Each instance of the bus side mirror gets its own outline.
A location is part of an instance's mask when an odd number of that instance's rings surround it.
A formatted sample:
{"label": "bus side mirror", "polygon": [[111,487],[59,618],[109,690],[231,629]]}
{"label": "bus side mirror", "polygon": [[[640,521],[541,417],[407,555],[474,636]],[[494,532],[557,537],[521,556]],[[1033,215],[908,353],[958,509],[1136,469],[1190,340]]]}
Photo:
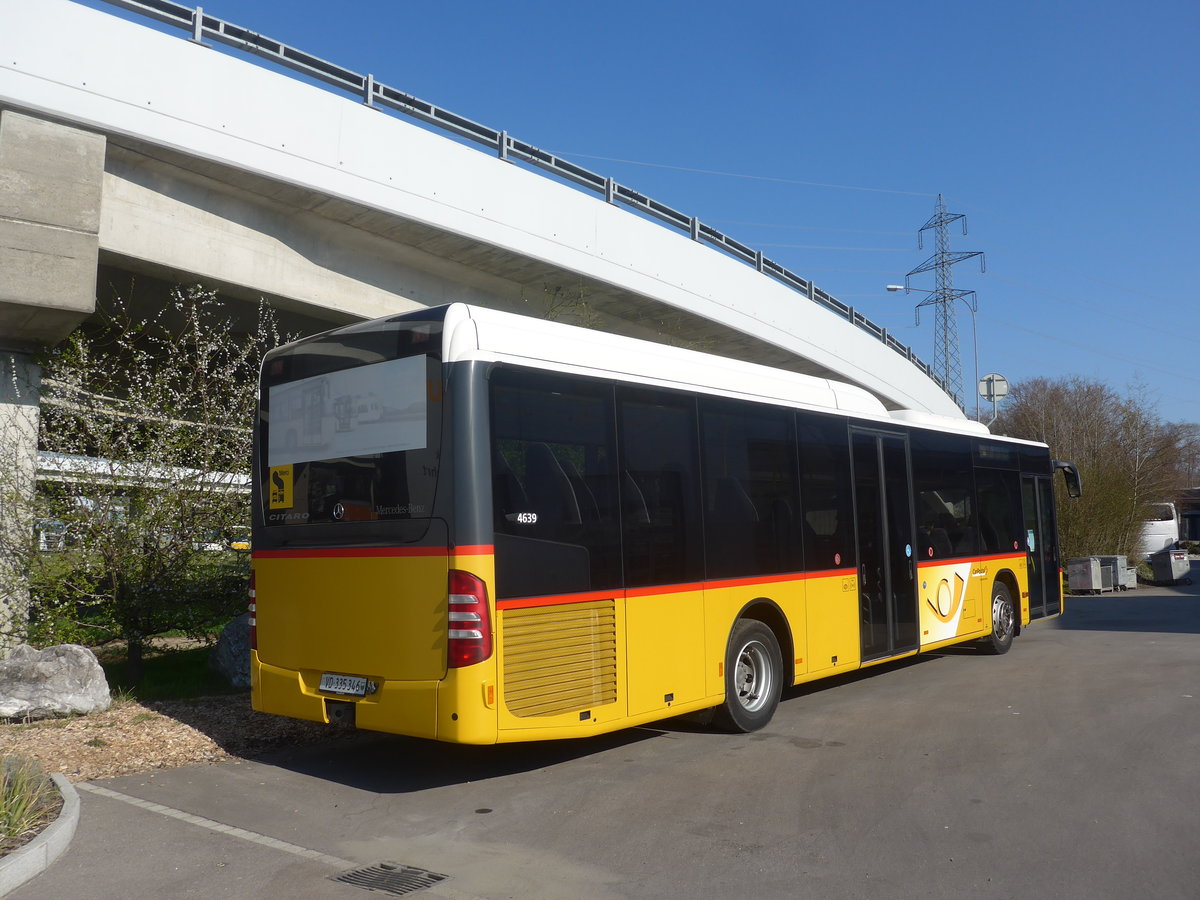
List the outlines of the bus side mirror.
{"label": "bus side mirror", "polygon": [[1053,460],[1053,465],[1055,469],[1062,471],[1068,494],[1071,498],[1077,498],[1081,496],[1082,492],[1081,478],[1077,467],[1072,463],[1065,461],[1057,460]]}

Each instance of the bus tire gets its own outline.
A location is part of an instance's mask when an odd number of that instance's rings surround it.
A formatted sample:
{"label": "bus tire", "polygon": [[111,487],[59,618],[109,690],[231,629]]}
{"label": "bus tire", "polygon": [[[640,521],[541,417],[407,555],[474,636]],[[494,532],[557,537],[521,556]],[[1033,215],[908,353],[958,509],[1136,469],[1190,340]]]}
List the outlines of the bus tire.
{"label": "bus tire", "polygon": [[985,652],[995,655],[1005,654],[1011,648],[1016,630],[1016,614],[1010,591],[1004,583],[998,581],[993,583],[991,594],[991,612],[992,632],[983,644]]}
{"label": "bus tire", "polygon": [[765,726],[773,716],[780,700],[783,676],[782,658],[779,644],[772,630],[762,622],[751,619],[739,619],[733,627],[727,646],[724,669],[726,697],[724,704],[717,708],[714,723],[723,730],[745,733],[755,731]]}

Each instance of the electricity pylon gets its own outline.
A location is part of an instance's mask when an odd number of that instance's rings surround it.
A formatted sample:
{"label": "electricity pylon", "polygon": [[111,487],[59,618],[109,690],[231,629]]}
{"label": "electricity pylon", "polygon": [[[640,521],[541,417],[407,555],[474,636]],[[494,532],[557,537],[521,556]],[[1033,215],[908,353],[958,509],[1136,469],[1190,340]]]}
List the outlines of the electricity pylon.
{"label": "electricity pylon", "polygon": [[933,360],[933,370],[943,378],[945,388],[961,408],[965,408],[958,334],[956,301],[963,299],[972,314],[978,310],[974,291],[955,290],[953,286],[952,265],[973,257],[980,257],[981,273],[986,271],[983,251],[951,251],[948,225],[957,220],[962,220],[963,234],[967,233],[965,214],[948,214],[942,195],[938,194],[934,215],[918,230],[918,246],[923,249],[923,233],[928,230],[935,230],[936,250],[933,255],[905,275],[905,291],[913,290],[909,282],[911,276],[932,270],[936,272],[935,290],[923,292],[928,295],[915,307],[916,323],[920,323],[920,308],[933,305],[935,314],[935,334]]}

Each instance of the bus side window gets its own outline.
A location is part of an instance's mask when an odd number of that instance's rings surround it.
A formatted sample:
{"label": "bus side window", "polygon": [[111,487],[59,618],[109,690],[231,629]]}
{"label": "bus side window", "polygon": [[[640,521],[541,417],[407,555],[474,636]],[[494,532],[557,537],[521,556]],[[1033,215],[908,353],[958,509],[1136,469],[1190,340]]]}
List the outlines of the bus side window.
{"label": "bus side window", "polygon": [[735,403],[714,397],[701,399],[702,470],[704,477],[704,500],[707,578],[741,577],[797,571],[802,568],[802,550],[797,530],[796,511],[799,507],[799,484],[793,414],[788,410]]}
{"label": "bus side window", "polygon": [[972,443],[969,437],[913,429],[910,436],[919,558],[923,560],[973,556],[977,551],[977,521],[973,475]]}
{"label": "bus side window", "polygon": [[1019,473],[1015,471],[977,468],[975,473],[983,553],[991,554],[1023,552],[1024,546],[1020,516],[1021,502]]}
{"label": "bus side window", "polygon": [[[623,497],[623,505],[635,515],[626,517],[624,547],[625,581],[628,587],[694,582],[703,579],[703,547],[695,402],[692,397],[665,391],[622,387],[618,389],[618,416],[623,486],[633,481],[633,497]],[[640,521],[643,507],[647,521]]]}
{"label": "bus side window", "polygon": [[538,596],[582,592],[620,586],[621,568],[611,385],[551,373],[499,367],[491,378],[491,436],[493,516],[498,597]]}
{"label": "bus side window", "polygon": [[508,518],[527,508],[529,502],[523,486],[503,454],[497,450],[493,455],[492,469],[493,495],[493,514],[497,526]]}
{"label": "bus side window", "polygon": [[530,510],[538,516],[539,531],[557,530],[569,526],[577,526],[581,524],[580,508],[573,484],[547,443],[538,441],[525,447],[526,494],[529,499]]}
{"label": "bus side window", "polygon": [[847,419],[814,413],[798,413],[797,418],[800,458],[801,496],[803,511],[801,519],[804,547],[804,568],[808,571],[855,568],[857,564],[851,507],[852,492]]}

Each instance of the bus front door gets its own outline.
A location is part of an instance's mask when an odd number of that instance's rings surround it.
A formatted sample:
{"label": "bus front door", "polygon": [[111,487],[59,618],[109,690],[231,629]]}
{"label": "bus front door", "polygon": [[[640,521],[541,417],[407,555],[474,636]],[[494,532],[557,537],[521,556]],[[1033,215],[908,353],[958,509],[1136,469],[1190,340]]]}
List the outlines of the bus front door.
{"label": "bus front door", "polygon": [[851,430],[857,540],[862,657],[866,661],[918,648],[918,605],[914,551],[914,532],[907,439],[899,435]]}
{"label": "bus front door", "polygon": [[1061,581],[1057,547],[1053,541],[1054,525],[1053,489],[1050,477],[1024,474],[1022,478],[1022,501],[1026,546],[1030,618],[1035,619],[1057,615],[1061,612]]}

